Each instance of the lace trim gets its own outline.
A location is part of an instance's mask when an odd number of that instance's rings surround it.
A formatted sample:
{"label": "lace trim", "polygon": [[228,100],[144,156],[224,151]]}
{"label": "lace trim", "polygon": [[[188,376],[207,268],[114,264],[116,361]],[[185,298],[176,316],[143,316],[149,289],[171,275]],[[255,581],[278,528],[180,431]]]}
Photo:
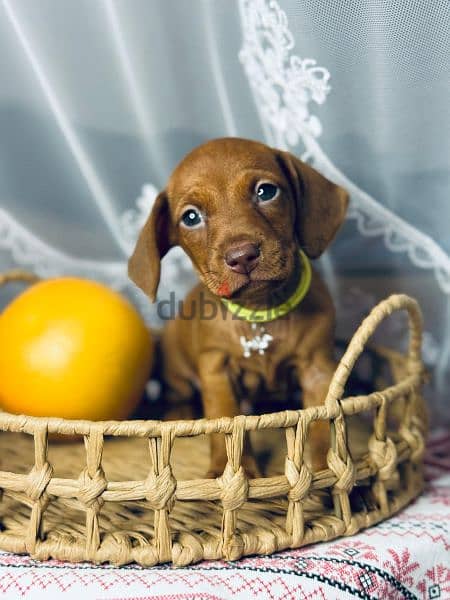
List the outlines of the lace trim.
{"label": "lace trim", "polygon": [[359,232],[365,236],[382,236],[386,247],[393,252],[406,252],[412,263],[418,267],[433,270],[437,281],[443,292],[450,295],[450,257],[430,238],[381,205],[352,182],[334,166],[317,142],[322,129],[319,119],[308,110],[311,102],[322,104],[330,90],[329,81],[330,75],[327,69],[317,66],[313,59],[303,59],[293,54],[294,38],[288,26],[287,16],[276,0],[239,0],[243,38],[243,45],[239,55],[249,81],[268,143],[284,149],[296,146],[301,142],[304,147],[302,158],[310,161],[328,177],[347,188],[351,195],[351,201],[348,218],[355,220]]}

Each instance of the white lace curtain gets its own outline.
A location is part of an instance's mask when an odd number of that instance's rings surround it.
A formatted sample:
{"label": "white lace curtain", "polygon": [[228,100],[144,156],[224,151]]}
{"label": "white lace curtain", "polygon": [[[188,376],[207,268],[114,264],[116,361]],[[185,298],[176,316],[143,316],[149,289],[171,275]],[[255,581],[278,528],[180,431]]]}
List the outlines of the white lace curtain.
{"label": "white lace curtain", "polygon": [[[64,0],[0,0],[0,268],[21,264],[44,276],[69,272],[102,280],[130,293],[152,321],[155,312],[126,279],[126,261],[139,227],[155,195],[179,159],[194,146],[214,136],[233,135],[258,139],[298,153],[352,193],[348,222],[335,245],[320,263],[338,304],[340,334],[347,335],[374,301],[396,290],[414,294],[424,307],[426,328],[424,355],[435,376],[429,391],[438,418],[448,414],[450,375],[450,330],[449,77],[448,44],[449,12],[446,0],[375,0],[371,2],[314,0]],[[176,249],[165,259],[163,295],[174,288],[181,294],[193,279],[187,260]],[[383,331],[384,342],[399,342],[405,324],[394,320]]]}

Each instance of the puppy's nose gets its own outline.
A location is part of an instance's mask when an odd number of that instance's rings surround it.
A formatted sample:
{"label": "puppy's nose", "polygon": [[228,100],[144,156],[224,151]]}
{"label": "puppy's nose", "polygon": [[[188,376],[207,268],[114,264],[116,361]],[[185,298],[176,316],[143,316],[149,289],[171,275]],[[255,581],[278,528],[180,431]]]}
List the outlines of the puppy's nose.
{"label": "puppy's nose", "polygon": [[230,248],[225,255],[225,261],[232,271],[242,274],[248,274],[256,267],[260,253],[259,247],[252,243],[243,243]]}

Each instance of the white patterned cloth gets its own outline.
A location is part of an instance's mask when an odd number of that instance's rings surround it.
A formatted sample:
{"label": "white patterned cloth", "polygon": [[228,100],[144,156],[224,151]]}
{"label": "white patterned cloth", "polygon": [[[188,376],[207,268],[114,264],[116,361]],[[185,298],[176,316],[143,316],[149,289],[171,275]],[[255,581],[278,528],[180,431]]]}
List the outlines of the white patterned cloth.
{"label": "white patterned cloth", "polygon": [[182,569],[165,566],[146,568],[133,565],[123,567],[97,566],[86,563],[78,565],[58,561],[38,562],[26,557],[0,552],[0,593],[2,600],[59,598],[64,599],[143,600],[291,600],[322,600],[351,598],[401,600],[405,599],[450,600],[450,432],[440,431],[431,436],[426,459],[428,480],[425,492],[421,497],[397,515],[354,536],[268,556],[246,558],[236,562],[208,561]]}

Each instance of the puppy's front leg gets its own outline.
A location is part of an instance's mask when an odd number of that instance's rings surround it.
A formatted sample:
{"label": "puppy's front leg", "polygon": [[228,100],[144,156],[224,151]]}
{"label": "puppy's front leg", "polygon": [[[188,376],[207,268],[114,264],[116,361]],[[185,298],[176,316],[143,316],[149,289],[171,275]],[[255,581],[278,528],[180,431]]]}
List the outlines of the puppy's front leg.
{"label": "puppy's front leg", "polygon": [[[305,408],[322,405],[326,398],[330,383],[335,371],[337,365],[332,358],[330,352],[324,351],[319,351],[310,358],[300,360],[298,371],[300,383],[302,389],[303,407]],[[309,440],[309,445],[312,463],[314,470],[321,470],[327,468],[327,452],[330,446],[330,429],[328,421],[315,421],[310,425]]]}
{"label": "puppy's front leg", "polygon": [[[199,373],[204,414],[205,418],[233,417],[239,414],[239,408],[226,367],[226,355],[219,350],[201,353],[199,361]],[[222,474],[227,462],[227,455],[224,434],[210,434],[210,466],[207,477],[216,477]],[[243,465],[249,475],[253,476],[257,475],[257,467],[252,455],[247,435],[243,455]]]}

